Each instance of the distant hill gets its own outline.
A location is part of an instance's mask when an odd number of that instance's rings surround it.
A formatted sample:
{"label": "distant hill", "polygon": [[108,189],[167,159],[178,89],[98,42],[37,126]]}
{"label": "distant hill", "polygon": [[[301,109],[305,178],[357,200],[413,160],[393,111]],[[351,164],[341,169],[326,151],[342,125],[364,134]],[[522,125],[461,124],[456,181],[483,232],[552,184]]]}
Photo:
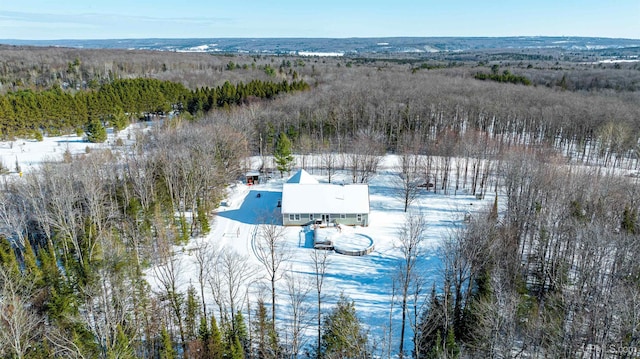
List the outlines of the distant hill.
{"label": "distant hill", "polygon": [[527,36],[525,37],[403,37],[381,38],[248,38],[148,39],[67,40],[22,40],[0,39],[0,44],[13,45],[44,46],[101,49],[133,49],[184,52],[198,52],[235,54],[259,54],[280,55],[289,54],[294,55],[349,56],[353,57],[369,55],[425,54],[477,51],[506,50],[524,50],[559,49],[570,51],[584,51],[626,49],[635,48],[640,50],[640,39],[625,39],[582,37],[547,37]]}

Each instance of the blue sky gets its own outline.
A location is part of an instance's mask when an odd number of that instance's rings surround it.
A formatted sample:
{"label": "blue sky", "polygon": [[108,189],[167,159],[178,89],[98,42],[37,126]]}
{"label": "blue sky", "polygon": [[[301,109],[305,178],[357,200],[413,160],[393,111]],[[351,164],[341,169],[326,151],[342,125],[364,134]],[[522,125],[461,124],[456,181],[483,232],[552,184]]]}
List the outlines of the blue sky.
{"label": "blue sky", "polygon": [[508,0],[483,1],[381,0],[325,0],[312,2],[285,0],[262,1],[254,0],[229,1],[199,0],[5,0],[0,7],[0,39],[98,39],[121,38],[209,38],[232,37],[340,37],[451,36],[575,36],[618,37],[640,39],[640,0],[554,0]]}

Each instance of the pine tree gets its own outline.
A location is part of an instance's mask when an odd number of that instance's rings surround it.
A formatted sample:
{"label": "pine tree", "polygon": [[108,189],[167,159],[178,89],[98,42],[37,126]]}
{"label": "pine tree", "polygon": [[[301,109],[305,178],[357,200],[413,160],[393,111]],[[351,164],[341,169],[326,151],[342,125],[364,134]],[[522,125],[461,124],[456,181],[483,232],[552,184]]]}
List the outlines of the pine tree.
{"label": "pine tree", "polygon": [[239,310],[234,317],[233,329],[233,333],[240,343],[243,350],[243,355],[248,352],[249,348],[248,332],[244,317]]}
{"label": "pine tree", "polygon": [[188,224],[186,218],[184,214],[180,216],[179,225],[180,223],[180,236],[179,238],[182,244],[184,244],[188,243],[190,236],[190,232]]}
{"label": "pine tree", "polygon": [[198,197],[197,202],[197,220],[200,225],[200,228],[201,234],[205,235],[209,233],[211,229],[207,215],[207,212],[204,205],[203,205],[201,200]]}
{"label": "pine tree", "polygon": [[420,321],[418,324],[417,332],[414,338],[416,357],[438,358],[442,351],[442,338],[441,334],[445,329],[447,324],[445,320],[445,314],[446,308],[440,297],[436,294],[435,283],[432,288],[429,304],[427,308],[421,315]]}
{"label": "pine tree", "polygon": [[244,358],[246,352],[248,354],[248,332],[241,312],[237,312],[234,316],[231,321],[227,321],[224,325],[224,357],[229,358]]}
{"label": "pine tree", "polygon": [[216,322],[215,315],[211,315],[210,335],[207,344],[207,351],[210,359],[222,359],[224,356],[224,350],[222,342],[222,337],[220,331]]}
{"label": "pine tree", "polygon": [[198,339],[200,339],[203,343],[207,343],[208,342],[211,335],[211,333],[209,329],[208,324],[204,316],[200,318],[200,324],[198,330]]}
{"label": "pine tree", "polygon": [[274,151],[274,156],[277,168],[280,173],[282,178],[284,172],[290,172],[292,168],[294,160],[294,156],[292,154],[291,143],[287,135],[283,132],[281,132],[277,142],[276,147]]}
{"label": "pine tree", "polygon": [[9,240],[5,236],[0,236],[0,266],[4,268],[10,276],[14,276],[16,279],[20,274],[20,272],[15,252]]}
{"label": "pine tree", "polygon": [[231,346],[229,356],[230,359],[244,359],[245,357],[245,352],[242,344],[241,343],[240,339],[236,336],[231,344]]}
{"label": "pine tree", "polygon": [[99,119],[95,118],[90,121],[85,128],[85,132],[87,136],[87,140],[92,143],[101,143],[106,141],[107,137],[107,133],[105,128]]}
{"label": "pine tree", "polygon": [[209,342],[211,335],[206,318],[203,316],[201,316],[198,331],[197,340],[195,343],[197,344],[195,354],[193,351],[194,347],[190,347],[192,354],[194,358],[210,358],[209,347]]}
{"label": "pine tree", "polygon": [[368,339],[356,314],[355,303],[351,301],[342,293],[335,308],[325,317],[324,324],[324,332],[322,336],[321,345],[320,349],[322,356],[341,358],[363,358],[369,356],[368,347]]}
{"label": "pine tree", "polygon": [[25,246],[23,256],[24,269],[25,273],[29,275],[32,279],[34,283],[37,287],[41,287],[43,284],[43,279],[42,272],[39,266],[38,267],[37,259],[33,250],[32,246],[29,241],[25,241]]}
{"label": "pine tree", "polygon": [[176,354],[174,349],[172,340],[168,332],[166,327],[163,327],[161,331],[161,337],[162,349],[160,355],[160,359],[172,359],[176,358]]}
{"label": "pine tree", "polygon": [[130,344],[128,339],[121,325],[118,325],[116,331],[117,329],[116,337],[112,347],[108,350],[107,355],[107,359],[121,359],[136,358],[134,351]]}
{"label": "pine tree", "polygon": [[431,349],[428,353],[427,358],[439,359],[439,358],[443,357],[442,339],[441,336],[440,331],[439,329],[436,333],[435,340]]}
{"label": "pine tree", "polygon": [[279,350],[277,333],[273,329],[273,325],[270,319],[265,305],[263,300],[259,298],[256,310],[256,318],[253,324],[253,330],[257,344],[256,353],[259,358],[277,358]]}
{"label": "pine tree", "polygon": [[185,321],[186,339],[189,340],[196,338],[196,329],[197,317],[200,310],[200,306],[198,298],[196,296],[196,290],[193,285],[189,285],[187,292],[186,306],[185,311]]}
{"label": "pine tree", "polygon": [[447,336],[445,344],[445,351],[447,355],[446,357],[449,358],[457,358],[459,355],[460,350],[457,344],[455,339],[455,335],[452,327],[450,327],[447,333]]}
{"label": "pine tree", "polygon": [[117,108],[114,114],[111,115],[109,121],[110,124],[116,132],[121,130],[127,127],[129,121],[128,120],[127,116],[121,108]]}

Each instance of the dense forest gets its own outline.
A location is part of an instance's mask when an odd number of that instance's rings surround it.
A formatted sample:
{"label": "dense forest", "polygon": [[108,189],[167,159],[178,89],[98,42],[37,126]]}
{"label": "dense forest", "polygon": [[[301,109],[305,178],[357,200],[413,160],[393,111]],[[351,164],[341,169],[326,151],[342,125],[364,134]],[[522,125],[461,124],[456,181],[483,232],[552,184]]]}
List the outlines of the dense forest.
{"label": "dense forest", "polygon": [[217,88],[199,88],[192,92],[180,84],[172,82],[138,78],[127,80],[118,79],[102,85],[95,91],[80,91],[74,94],[63,91],[57,83],[53,89],[40,91],[24,90],[8,93],[0,98],[0,134],[7,138],[32,135],[37,138],[47,135],[52,135],[72,132],[86,128],[88,124],[97,121],[103,125],[120,129],[131,120],[175,111],[179,112],[187,110],[192,115],[199,115],[214,108],[246,103],[252,99],[270,99],[278,94],[308,88],[307,84],[302,81],[294,81],[290,83],[285,80],[279,83],[254,80],[245,85],[241,82],[235,85],[227,82]]}
{"label": "dense forest", "polygon": [[[160,122],[125,151],[106,150],[47,163],[26,177],[4,175],[0,195],[0,358],[295,358],[299,357],[334,358],[406,357],[425,358],[508,357],[634,357],[640,346],[640,267],[637,262],[640,231],[640,65],[636,63],[596,64],[536,57],[487,56],[481,61],[459,61],[261,56],[235,56],[160,52],[50,48],[0,47],[0,137],[7,139],[85,132],[87,140],[104,141],[100,128],[121,129],[138,120]],[[432,191],[452,195],[463,188],[481,195],[491,186],[507,198],[503,205],[496,202],[442,242],[440,250],[443,267],[439,281],[424,284],[408,265],[415,252],[407,252],[402,309],[413,307],[413,344],[384,352],[374,346],[357,314],[357,304],[345,297],[308,320],[317,326],[317,343],[300,347],[300,325],[280,326],[272,303],[259,300],[248,309],[239,305],[246,275],[246,259],[232,252],[218,251],[215,260],[204,251],[195,252],[200,274],[185,292],[177,289],[174,247],[209,232],[213,214],[228,186],[244,172],[248,155],[279,155],[285,138],[294,155],[320,155],[322,169],[330,174],[337,170],[336,155],[347,154],[342,169],[353,172],[354,181],[365,182],[375,174],[380,157],[388,153],[427,160],[402,172],[403,180],[418,174]],[[405,243],[419,242],[422,221],[407,222]],[[160,281],[162,292],[151,291],[145,275],[151,270]],[[405,181],[405,211],[410,205],[413,182]],[[320,303],[322,258],[317,258],[317,290]],[[275,242],[278,228],[265,227],[263,235]],[[295,307],[296,290],[293,286],[290,306]],[[205,291],[213,293],[213,302],[205,301]]]}

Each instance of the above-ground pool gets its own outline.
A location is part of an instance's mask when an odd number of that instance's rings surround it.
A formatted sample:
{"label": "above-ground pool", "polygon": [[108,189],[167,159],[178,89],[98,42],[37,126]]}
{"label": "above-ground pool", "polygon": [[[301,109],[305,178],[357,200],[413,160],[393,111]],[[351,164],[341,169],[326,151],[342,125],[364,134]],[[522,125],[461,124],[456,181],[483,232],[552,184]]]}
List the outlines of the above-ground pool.
{"label": "above-ground pool", "polygon": [[362,256],[371,253],[375,248],[374,243],[372,238],[366,235],[359,233],[355,233],[352,229],[338,226],[328,227],[320,227],[318,226],[314,228],[314,248],[318,249],[335,250],[336,253],[354,256]]}

